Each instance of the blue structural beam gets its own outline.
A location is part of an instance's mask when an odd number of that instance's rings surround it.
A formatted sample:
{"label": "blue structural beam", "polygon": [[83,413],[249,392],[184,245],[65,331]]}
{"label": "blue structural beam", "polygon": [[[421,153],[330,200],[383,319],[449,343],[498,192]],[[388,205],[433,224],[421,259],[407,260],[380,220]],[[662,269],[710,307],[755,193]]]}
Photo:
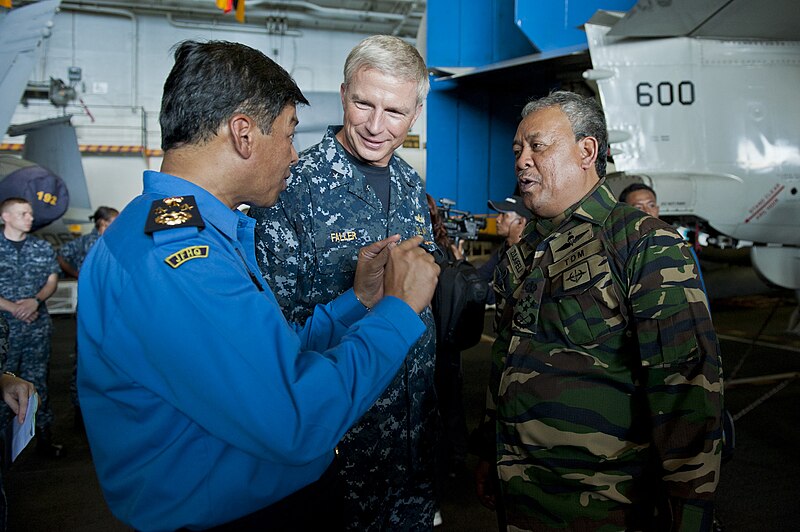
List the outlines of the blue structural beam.
{"label": "blue structural beam", "polygon": [[[454,199],[459,209],[482,213],[487,211],[486,200],[490,197],[503,197],[514,190],[513,158],[509,165],[508,157],[498,157],[499,153],[511,153],[510,145],[516,125],[512,121],[496,119],[504,113],[502,106],[495,105],[494,97],[487,100],[488,91],[453,82],[434,82],[427,103],[427,191],[437,200],[443,197]],[[430,68],[476,67],[535,53],[535,49],[514,24],[514,5],[512,0],[465,2],[454,0],[428,0],[427,64]],[[505,178],[497,180],[491,176],[503,174]]]}
{"label": "blue structural beam", "polygon": [[[433,79],[427,102],[427,190],[436,200],[445,197],[456,200],[456,208],[477,213],[487,213],[487,200],[501,198],[514,193],[516,183],[511,145],[523,105],[533,97],[545,95],[553,89],[588,90],[579,74],[591,65],[588,55],[551,54],[557,58],[536,62],[537,54],[586,43],[585,34],[576,28],[584,23],[599,9],[627,10],[635,4],[634,0],[581,1],[575,0],[488,0],[464,2],[459,0],[428,0],[427,65],[439,74],[453,67],[481,67],[486,71],[449,80]],[[491,69],[493,64],[529,56],[530,61],[507,68]]]}
{"label": "blue structural beam", "polygon": [[585,33],[579,28],[592,17],[597,10],[601,9],[627,12],[636,2],[632,0],[515,0],[515,24],[537,49],[542,52],[547,52],[586,43]]}
{"label": "blue structural beam", "polygon": [[517,28],[514,23],[514,6],[511,0],[470,1],[450,0],[429,0],[427,4],[428,35],[427,44],[427,62],[429,66],[448,67],[476,67],[536,52],[535,48]]}
{"label": "blue structural beam", "polygon": [[513,193],[516,183],[511,145],[520,111],[528,97],[521,94],[501,93],[470,85],[465,87],[454,82],[436,83],[428,98],[427,183],[428,192],[437,200],[444,197],[455,200],[458,209],[479,213],[487,212],[487,200],[501,198]]}

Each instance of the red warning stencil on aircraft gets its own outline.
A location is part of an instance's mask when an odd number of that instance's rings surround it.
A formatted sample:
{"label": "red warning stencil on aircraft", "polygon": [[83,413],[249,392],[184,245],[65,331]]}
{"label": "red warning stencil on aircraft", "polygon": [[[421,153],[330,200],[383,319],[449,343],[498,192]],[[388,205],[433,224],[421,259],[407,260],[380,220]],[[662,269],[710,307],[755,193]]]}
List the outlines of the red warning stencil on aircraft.
{"label": "red warning stencil on aircraft", "polygon": [[769,192],[752,207],[748,211],[750,215],[746,218],[744,223],[749,223],[750,221],[759,219],[767,213],[772,208],[777,204],[779,194],[784,190],[785,186],[781,184],[777,184],[771,188]]}

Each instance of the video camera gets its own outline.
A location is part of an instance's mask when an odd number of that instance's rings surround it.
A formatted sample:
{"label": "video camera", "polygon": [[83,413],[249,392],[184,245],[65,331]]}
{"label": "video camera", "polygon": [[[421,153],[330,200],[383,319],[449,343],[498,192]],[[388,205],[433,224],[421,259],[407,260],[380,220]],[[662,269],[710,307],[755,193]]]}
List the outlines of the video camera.
{"label": "video camera", "polygon": [[456,244],[461,240],[477,240],[479,230],[486,227],[486,218],[483,216],[476,216],[467,211],[458,210],[454,208],[455,201],[447,198],[441,198],[437,207],[444,226],[450,239]]}

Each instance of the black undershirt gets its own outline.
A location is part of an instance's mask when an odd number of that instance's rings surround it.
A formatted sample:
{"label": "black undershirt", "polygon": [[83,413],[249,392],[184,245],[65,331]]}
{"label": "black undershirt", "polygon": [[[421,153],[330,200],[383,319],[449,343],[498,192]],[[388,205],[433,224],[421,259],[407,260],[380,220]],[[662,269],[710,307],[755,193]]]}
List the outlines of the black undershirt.
{"label": "black undershirt", "polygon": [[3,234],[3,238],[8,242],[15,247],[18,252],[21,250],[25,243],[25,239],[18,241],[14,241],[7,238]]}
{"label": "black undershirt", "polygon": [[363,162],[344,150],[349,161],[360,171],[364,174],[367,184],[375,193],[382,205],[384,213],[388,215],[391,185],[390,178],[390,169],[388,165],[383,167],[370,165]]}

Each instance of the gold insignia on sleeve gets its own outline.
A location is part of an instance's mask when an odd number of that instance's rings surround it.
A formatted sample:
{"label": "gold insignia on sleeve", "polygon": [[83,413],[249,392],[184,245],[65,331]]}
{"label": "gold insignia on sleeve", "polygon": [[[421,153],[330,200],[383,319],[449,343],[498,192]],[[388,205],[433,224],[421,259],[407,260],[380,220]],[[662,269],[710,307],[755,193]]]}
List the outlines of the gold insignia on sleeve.
{"label": "gold insignia on sleeve", "polygon": [[189,203],[184,203],[184,197],[173,197],[162,200],[167,207],[155,208],[156,216],[154,220],[157,224],[172,226],[184,224],[192,218],[190,211],[195,207]]}
{"label": "gold insignia on sleeve", "polygon": [[188,195],[186,196],[177,196],[156,200],[152,203],[145,227],[145,233],[151,234],[154,232],[181,226],[182,227],[196,227],[201,230],[205,226],[196,203],[194,196]]}
{"label": "gold insignia on sleeve", "polygon": [[187,212],[179,211],[177,212],[165,212],[160,214],[156,216],[155,221],[158,224],[167,225],[171,226],[178,225],[185,223],[193,216]]}
{"label": "gold insignia on sleeve", "polygon": [[420,214],[416,214],[414,217],[417,222],[421,224],[425,224],[425,220],[423,216]]}
{"label": "gold insignia on sleeve", "polygon": [[173,268],[177,268],[187,261],[198,258],[208,258],[209,246],[205,245],[201,246],[192,246],[184,248],[170,255],[164,259],[166,263],[170,265]]}
{"label": "gold insignia on sleeve", "polygon": [[183,202],[184,198],[182,197],[172,197],[170,198],[166,198],[162,200],[166,205],[171,206],[178,206]]}

